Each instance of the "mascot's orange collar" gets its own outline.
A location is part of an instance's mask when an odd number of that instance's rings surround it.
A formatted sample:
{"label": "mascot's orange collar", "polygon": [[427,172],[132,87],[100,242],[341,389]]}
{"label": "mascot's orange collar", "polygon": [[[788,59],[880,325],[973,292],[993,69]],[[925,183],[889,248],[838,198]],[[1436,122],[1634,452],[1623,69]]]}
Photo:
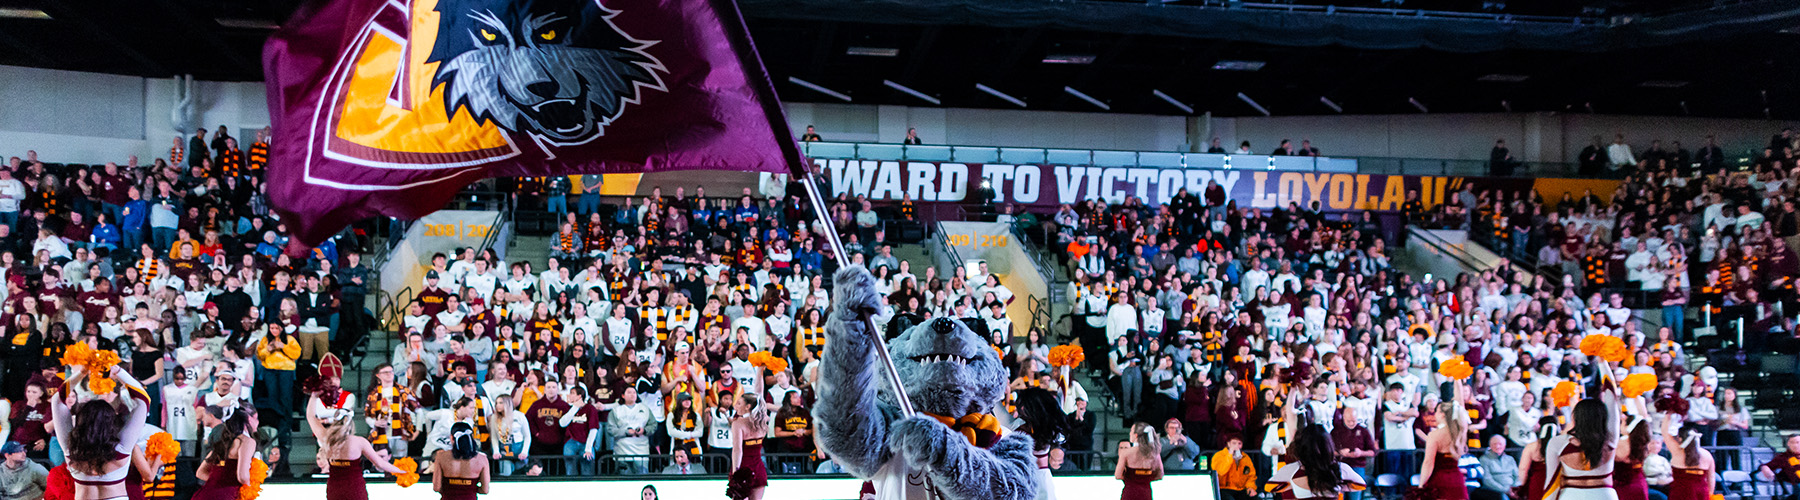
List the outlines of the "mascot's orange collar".
{"label": "mascot's orange collar", "polygon": [[990,446],[1000,437],[1001,428],[997,419],[992,414],[978,413],[972,413],[956,419],[927,413],[921,413],[934,419],[960,433],[974,445],[985,448]]}

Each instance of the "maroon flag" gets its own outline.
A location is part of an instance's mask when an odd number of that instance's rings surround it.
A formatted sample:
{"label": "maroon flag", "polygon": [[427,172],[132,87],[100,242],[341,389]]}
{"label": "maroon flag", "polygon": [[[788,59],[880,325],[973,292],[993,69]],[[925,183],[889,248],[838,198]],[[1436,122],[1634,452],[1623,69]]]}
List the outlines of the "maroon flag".
{"label": "maroon flag", "polygon": [[264,60],[275,139],[268,174],[270,200],[303,245],[316,244],[355,220],[376,214],[414,219],[438,209],[466,184],[485,177],[649,172],[690,169],[786,172],[799,155],[733,0],[316,0],[306,3],[265,45]]}

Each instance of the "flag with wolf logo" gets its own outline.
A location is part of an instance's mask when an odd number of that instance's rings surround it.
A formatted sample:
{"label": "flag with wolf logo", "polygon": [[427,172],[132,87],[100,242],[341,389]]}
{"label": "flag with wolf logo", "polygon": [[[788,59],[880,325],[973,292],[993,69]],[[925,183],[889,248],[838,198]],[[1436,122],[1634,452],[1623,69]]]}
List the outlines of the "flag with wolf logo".
{"label": "flag with wolf logo", "polygon": [[303,5],[264,46],[264,63],[275,139],[268,171],[270,201],[304,246],[316,244],[355,220],[376,214],[413,219],[439,209],[466,184],[485,177],[625,173],[696,169],[785,172],[799,154],[733,0],[313,0]]}

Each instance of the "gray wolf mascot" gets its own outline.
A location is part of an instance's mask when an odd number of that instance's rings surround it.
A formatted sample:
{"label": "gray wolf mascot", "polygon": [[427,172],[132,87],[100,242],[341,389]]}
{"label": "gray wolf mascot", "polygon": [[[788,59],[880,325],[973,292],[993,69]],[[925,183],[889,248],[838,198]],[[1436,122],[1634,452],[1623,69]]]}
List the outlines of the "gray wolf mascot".
{"label": "gray wolf mascot", "polygon": [[918,414],[902,419],[873,348],[879,333],[871,333],[868,319],[883,308],[873,277],[859,265],[836,272],[833,309],[828,322],[814,414],[822,447],[847,473],[871,481],[880,500],[1031,500],[1036,490],[1031,436],[1021,433],[1004,433],[989,411],[1002,399],[1009,379],[994,347],[960,321],[940,316],[913,326],[888,342],[889,351]]}

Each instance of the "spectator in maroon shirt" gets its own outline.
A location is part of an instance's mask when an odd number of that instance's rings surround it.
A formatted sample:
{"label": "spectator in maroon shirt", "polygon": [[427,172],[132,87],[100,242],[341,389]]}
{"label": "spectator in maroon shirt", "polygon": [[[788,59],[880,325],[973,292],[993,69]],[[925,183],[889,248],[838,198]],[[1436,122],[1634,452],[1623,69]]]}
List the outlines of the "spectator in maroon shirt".
{"label": "spectator in maroon shirt", "polygon": [[588,403],[586,390],[578,386],[569,388],[566,394],[567,405],[571,408],[561,417],[560,422],[563,426],[563,447],[562,452],[574,466],[566,466],[565,474],[594,475],[597,471],[595,459],[599,442],[600,426],[601,422],[597,410]]}
{"label": "spectator in maroon shirt", "polygon": [[[1342,422],[1330,432],[1334,445],[1338,450],[1337,454],[1341,462],[1352,467],[1360,475],[1366,474],[1367,460],[1376,454],[1377,447],[1371,430],[1362,424],[1356,413],[1356,408],[1352,406],[1344,406],[1341,410]],[[1361,491],[1345,493],[1345,500],[1360,500]]]}
{"label": "spectator in maroon shirt", "polygon": [[37,457],[47,457],[47,441],[50,436],[46,426],[51,414],[45,389],[39,382],[34,380],[26,386],[23,400],[13,405],[9,421],[12,431],[9,440],[25,444],[30,456]]}
{"label": "spectator in maroon shirt", "polygon": [[100,279],[94,281],[94,291],[83,292],[77,295],[77,300],[85,318],[90,318],[97,320],[104,317],[104,312],[108,306],[118,306],[118,296],[112,292],[111,280]]}
{"label": "spectator in maroon shirt", "polygon": [[1223,385],[1213,407],[1213,422],[1216,429],[1215,435],[1221,436],[1228,435],[1243,435],[1248,423],[1248,416],[1240,402],[1241,398],[1238,387],[1231,385]]}
{"label": "spectator in maroon shirt", "polygon": [[530,455],[535,456],[554,457],[562,454],[562,443],[566,441],[561,419],[570,409],[569,403],[563,400],[559,382],[553,378],[543,383],[543,394],[530,408],[527,412],[528,425],[532,434],[532,448]]}

